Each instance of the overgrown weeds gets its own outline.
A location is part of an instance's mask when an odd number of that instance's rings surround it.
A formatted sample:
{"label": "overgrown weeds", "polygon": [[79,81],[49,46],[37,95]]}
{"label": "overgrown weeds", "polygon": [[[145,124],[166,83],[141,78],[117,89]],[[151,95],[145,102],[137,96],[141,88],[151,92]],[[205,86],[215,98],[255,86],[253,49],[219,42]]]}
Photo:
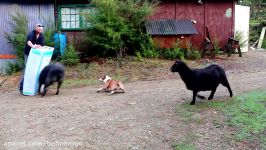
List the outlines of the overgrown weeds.
{"label": "overgrown weeds", "polygon": [[[151,59],[141,58],[142,62],[136,57],[129,57],[121,59],[122,66],[116,66],[117,60],[113,58],[106,58],[102,60],[96,60],[90,63],[80,63],[74,67],[72,66],[66,66],[66,82],[70,85],[76,86],[80,86],[92,84],[97,83],[100,76],[104,75],[108,75],[115,79],[118,79],[124,81],[150,80],[168,78],[173,76],[169,70],[169,67],[172,63],[172,61],[160,59]],[[78,85],[82,82],[78,82],[74,80],[81,80],[85,82],[85,84]],[[66,84],[64,82],[63,86]],[[97,82],[90,82],[95,81]],[[161,75],[164,74],[164,76]]]}

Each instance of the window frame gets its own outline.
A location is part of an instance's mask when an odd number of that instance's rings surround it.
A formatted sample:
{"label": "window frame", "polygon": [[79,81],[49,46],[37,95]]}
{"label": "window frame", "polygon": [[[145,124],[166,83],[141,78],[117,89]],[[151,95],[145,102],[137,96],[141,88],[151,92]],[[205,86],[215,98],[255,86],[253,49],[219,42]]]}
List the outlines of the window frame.
{"label": "window frame", "polygon": [[[81,12],[82,8],[84,9],[88,8],[86,9],[90,9],[92,8],[90,4],[62,4],[58,6],[58,28],[61,32],[62,30],[66,31],[73,30],[77,31],[81,31],[85,29],[86,28],[85,26],[87,25],[84,25],[84,21],[85,21],[81,14],[82,10]],[[80,27],[78,28],[62,28],[62,16],[61,12],[62,8],[79,8],[79,23]],[[71,21],[70,22],[71,24]]]}

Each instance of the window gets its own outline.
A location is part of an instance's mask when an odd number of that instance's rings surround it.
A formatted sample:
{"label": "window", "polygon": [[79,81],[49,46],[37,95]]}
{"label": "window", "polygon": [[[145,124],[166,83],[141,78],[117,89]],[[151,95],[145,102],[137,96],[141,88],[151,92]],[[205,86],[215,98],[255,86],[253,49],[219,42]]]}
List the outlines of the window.
{"label": "window", "polygon": [[91,7],[89,5],[83,4],[79,4],[81,5],[63,5],[59,6],[59,29],[62,30],[81,30],[85,28],[90,26],[90,24],[85,22],[85,18],[82,15],[91,11]]}

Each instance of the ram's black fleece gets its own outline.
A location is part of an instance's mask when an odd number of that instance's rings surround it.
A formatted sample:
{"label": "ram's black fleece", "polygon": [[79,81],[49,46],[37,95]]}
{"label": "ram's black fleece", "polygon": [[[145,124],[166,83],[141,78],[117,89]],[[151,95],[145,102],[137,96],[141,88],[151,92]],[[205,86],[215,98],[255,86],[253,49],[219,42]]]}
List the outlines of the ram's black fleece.
{"label": "ram's black fleece", "polygon": [[39,78],[39,92],[42,96],[46,95],[47,89],[47,88],[55,82],[58,82],[57,90],[56,95],[60,94],[59,93],[59,89],[61,86],[63,82],[65,73],[63,64],[58,63],[54,63],[56,64],[51,64],[45,67],[44,68],[41,72]]}
{"label": "ram's black fleece", "polygon": [[[186,85],[187,89],[192,90],[193,92],[193,98],[191,103],[189,104],[194,105],[195,103],[195,99],[197,95],[198,91],[211,91],[211,93],[208,99],[210,100],[212,99],[217,88],[220,83],[224,86],[227,87],[231,98],[233,94],[227,79],[225,72],[223,68],[215,64],[213,64],[205,68],[201,69],[190,69],[183,61],[179,60],[177,60],[174,65],[170,68],[171,72],[178,72]],[[198,97],[203,98],[203,95]]]}

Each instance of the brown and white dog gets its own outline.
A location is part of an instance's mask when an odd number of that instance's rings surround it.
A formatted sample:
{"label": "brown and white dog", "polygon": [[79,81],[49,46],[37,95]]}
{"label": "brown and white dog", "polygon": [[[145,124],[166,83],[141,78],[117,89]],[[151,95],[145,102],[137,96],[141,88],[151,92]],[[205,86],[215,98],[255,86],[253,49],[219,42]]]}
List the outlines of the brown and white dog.
{"label": "brown and white dog", "polygon": [[107,94],[110,95],[114,93],[114,92],[118,90],[122,90],[123,93],[127,92],[124,89],[123,85],[121,81],[113,80],[108,76],[106,75],[102,77],[99,80],[104,82],[105,84],[105,86],[104,87],[97,90],[97,92],[103,91],[107,91],[111,93]]}

